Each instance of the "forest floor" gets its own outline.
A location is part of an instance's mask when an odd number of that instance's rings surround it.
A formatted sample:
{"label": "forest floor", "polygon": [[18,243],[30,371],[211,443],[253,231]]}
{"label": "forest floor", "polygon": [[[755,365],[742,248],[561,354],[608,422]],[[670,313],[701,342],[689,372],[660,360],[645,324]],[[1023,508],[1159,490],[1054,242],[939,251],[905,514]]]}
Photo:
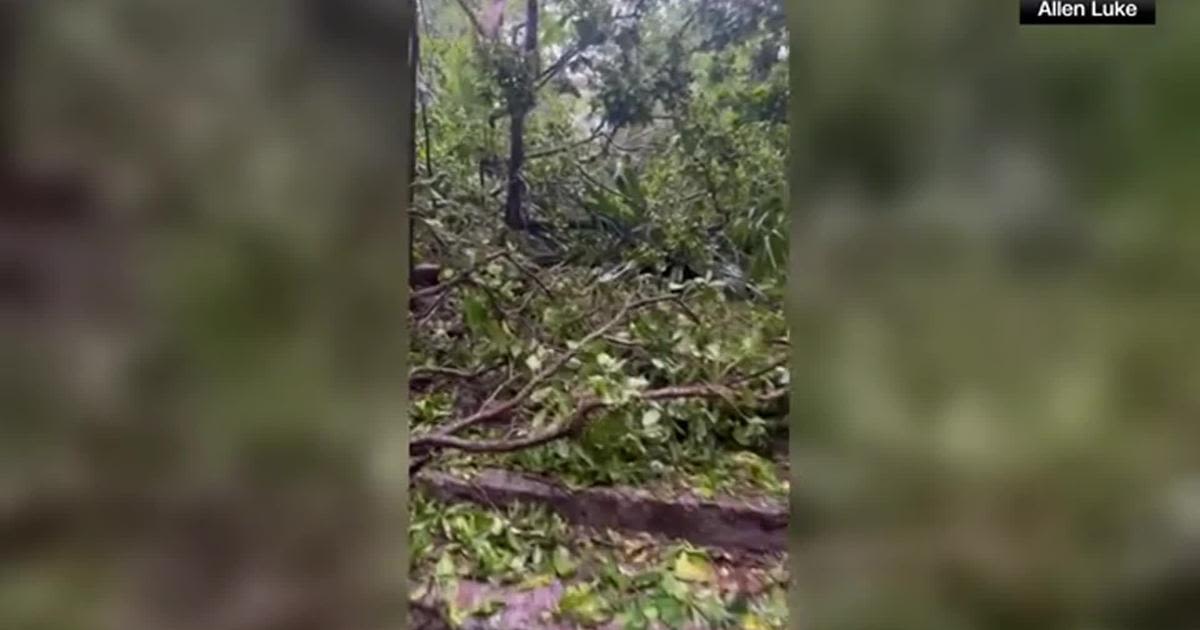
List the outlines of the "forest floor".
{"label": "forest floor", "polygon": [[595,628],[781,628],[786,626],[788,475],[786,456],[786,335],[775,305],[727,299],[718,285],[670,286],[662,278],[631,276],[602,282],[597,271],[565,268],[539,269],[513,252],[500,251],[459,261],[439,260],[437,277],[413,288],[412,457],[413,467],[411,599],[417,627],[540,629]]}

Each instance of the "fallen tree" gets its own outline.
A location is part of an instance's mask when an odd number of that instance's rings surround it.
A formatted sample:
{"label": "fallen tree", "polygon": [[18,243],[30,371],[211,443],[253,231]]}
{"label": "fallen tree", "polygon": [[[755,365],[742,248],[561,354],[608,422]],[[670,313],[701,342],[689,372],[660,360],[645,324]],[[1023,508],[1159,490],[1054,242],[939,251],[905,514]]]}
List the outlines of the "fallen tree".
{"label": "fallen tree", "polygon": [[[413,314],[415,338],[458,330],[522,330],[527,336],[493,361],[476,366],[422,365],[410,372],[414,389],[420,383],[427,394],[479,385],[485,377],[505,373],[482,400],[463,405],[431,426],[415,430],[410,440],[410,472],[415,473],[441,452],[506,453],[529,449],[580,434],[592,420],[610,411],[642,409],[653,403],[694,400],[722,406],[735,414],[761,414],[786,401],[786,386],[774,382],[787,357],[772,358],[756,369],[742,372],[726,366],[712,379],[653,383],[635,375],[616,386],[603,378],[578,378],[583,358],[609,357],[607,353],[639,356],[637,366],[662,361],[664,356],[633,339],[627,331],[636,313],[674,311],[695,327],[708,326],[687,303],[703,290],[689,286],[646,296],[622,286],[615,291],[629,293],[614,313],[594,325],[588,333],[562,346],[535,311],[546,306],[534,300],[573,301],[596,305],[597,309],[583,309],[580,325],[585,328],[594,314],[604,310],[597,302],[612,295],[595,278],[572,285],[563,278],[572,275],[560,269],[544,279],[511,252],[498,252],[483,256],[444,282],[418,290],[413,295],[432,303]],[[508,423],[504,435],[490,435],[485,427]],[[548,391],[560,394],[557,406],[547,404]],[[776,338],[763,345],[768,348],[780,345]],[[452,300],[455,291],[471,293]],[[682,355],[694,349],[681,343]]]}

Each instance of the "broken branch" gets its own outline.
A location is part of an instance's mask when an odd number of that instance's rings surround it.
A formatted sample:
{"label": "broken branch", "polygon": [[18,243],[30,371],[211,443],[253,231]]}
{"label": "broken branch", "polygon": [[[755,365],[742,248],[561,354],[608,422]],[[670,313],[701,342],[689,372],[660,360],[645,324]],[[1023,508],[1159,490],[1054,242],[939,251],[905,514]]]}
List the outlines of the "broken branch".
{"label": "broken branch", "polygon": [[561,355],[551,364],[536,374],[513,397],[498,404],[493,405],[490,398],[474,413],[451,423],[430,435],[412,439],[409,448],[435,444],[426,441],[433,438],[448,436],[510,412],[525,401],[542,383],[558,372],[586,346],[596,339],[601,337],[623,320],[630,312],[661,302],[674,300],[676,296],[660,296],[627,303],[616,316],[583,338],[574,346]]}
{"label": "broken branch", "polygon": [[[544,431],[520,438],[505,440],[470,440],[447,434],[439,434],[424,436],[410,441],[410,448],[422,449],[447,448],[476,453],[505,453],[539,446],[573,434],[585,426],[588,420],[595,412],[616,405],[599,398],[590,396],[580,401],[576,410],[567,419]],[[711,384],[694,384],[690,385],[673,386],[643,391],[635,395],[636,399],[644,402],[691,398],[731,400],[735,397],[735,392],[727,386]],[[787,391],[779,390],[757,398],[766,402],[777,399]]]}

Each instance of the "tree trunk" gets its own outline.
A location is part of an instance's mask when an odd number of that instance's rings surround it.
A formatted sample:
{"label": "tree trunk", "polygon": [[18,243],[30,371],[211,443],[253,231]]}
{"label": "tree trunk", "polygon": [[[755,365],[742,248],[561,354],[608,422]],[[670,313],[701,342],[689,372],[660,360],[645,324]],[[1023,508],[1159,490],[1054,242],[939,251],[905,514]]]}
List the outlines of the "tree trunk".
{"label": "tree trunk", "polygon": [[535,79],[538,73],[538,24],[539,10],[537,0],[527,0],[524,44],[525,62],[525,84],[521,102],[512,107],[510,130],[510,152],[504,222],[512,229],[523,229],[529,224],[524,209],[524,199],[525,187],[521,175],[525,159],[524,135],[526,118],[533,107],[535,101],[534,90]]}
{"label": "tree trunk", "polygon": [[526,222],[523,207],[523,184],[520,175],[524,159],[524,132],[525,112],[513,112],[510,130],[510,153],[505,211],[505,224],[514,229],[522,229]]}

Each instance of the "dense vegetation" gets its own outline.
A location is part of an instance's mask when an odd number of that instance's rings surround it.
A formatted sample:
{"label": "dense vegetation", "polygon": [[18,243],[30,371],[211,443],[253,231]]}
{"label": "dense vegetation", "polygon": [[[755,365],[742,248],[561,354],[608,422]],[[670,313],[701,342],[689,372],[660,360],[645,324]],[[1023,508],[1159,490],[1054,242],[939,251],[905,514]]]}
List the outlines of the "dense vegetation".
{"label": "dense vegetation", "polygon": [[[782,499],[786,492],[786,399],[788,339],[781,308],[787,252],[783,178],[788,92],[782,8],[773,3],[569,1],[485,4],[428,3],[423,7],[419,80],[417,187],[413,214],[412,387],[412,468],[465,472],[490,466],[550,476],[577,487],[638,485],[664,496],[754,494]],[[502,514],[459,520],[460,507],[418,501],[413,525],[415,573],[501,581],[513,565],[560,578],[566,555],[587,554],[577,534],[556,542],[537,527],[482,549],[490,523],[505,522]],[[560,608],[593,608],[591,623],[617,618],[622,627],[644,627],[658,618],[672,627],[687,621],[712,625],[783,622],[781,598],[770,614],[716,597],[707,601],[688,588],[672,571],[624,580],[585,570]],[[446,522],[480,522],[478,534],[454,535]]]}

